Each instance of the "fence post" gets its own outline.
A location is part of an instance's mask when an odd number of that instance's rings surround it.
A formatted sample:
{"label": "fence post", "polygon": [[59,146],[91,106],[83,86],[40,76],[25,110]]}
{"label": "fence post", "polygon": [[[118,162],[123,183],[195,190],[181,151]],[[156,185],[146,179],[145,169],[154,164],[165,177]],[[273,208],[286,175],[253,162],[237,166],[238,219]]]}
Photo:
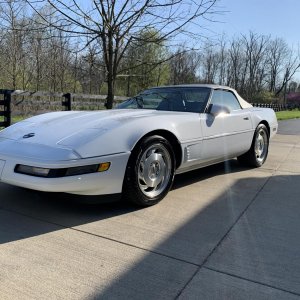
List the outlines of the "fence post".
{"label": "fence post", "polygon": [[63,95],[63,97],[66,98],[62,100],[62,106],[65,107],[66,112],[67,111],[71,111],[71,93],[67,93]]}
{"label": "fence post", "polygon": [[3,94],[3,100],[0,101],[0,105],[4,106],[3,111],[0,111],[0,116],[2,116],[4,117],[4,121],[2,122],[0,122],[0,126],[7,127],[11,125],[11,90],[1,90],[1,94]]}
{"label": "fence post", "polygon": [[6,91],[4,94],[4,104],[5,102],[4,110],[6,114],[4,116],[4,122],[6,122],[6,126],[4,127],[7,127],[11,125],[11,91]]}

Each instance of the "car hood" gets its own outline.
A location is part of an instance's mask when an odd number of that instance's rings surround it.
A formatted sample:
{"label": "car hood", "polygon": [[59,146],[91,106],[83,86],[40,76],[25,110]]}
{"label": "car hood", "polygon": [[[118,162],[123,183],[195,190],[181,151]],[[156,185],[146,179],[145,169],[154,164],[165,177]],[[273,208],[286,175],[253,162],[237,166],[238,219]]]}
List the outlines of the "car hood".
{"label": "car hood", "polygon": [[76,153],[79,157],[90,157],[122,152],[130,150],[128,145],[126,145],[125,136],[128,132],[128,123],[132,123],[137,120],[144,120],[152,117],[172,114],[172,112],[159,112],[152,110],[129,110],[122,109],[118,110],[92,111],[89,112],[83,111],[59,112],[49,113],[33,117],[13,125],[0,132],[0,139],[9,139],[22,144],[36,144],[59,148],[70,149]]}

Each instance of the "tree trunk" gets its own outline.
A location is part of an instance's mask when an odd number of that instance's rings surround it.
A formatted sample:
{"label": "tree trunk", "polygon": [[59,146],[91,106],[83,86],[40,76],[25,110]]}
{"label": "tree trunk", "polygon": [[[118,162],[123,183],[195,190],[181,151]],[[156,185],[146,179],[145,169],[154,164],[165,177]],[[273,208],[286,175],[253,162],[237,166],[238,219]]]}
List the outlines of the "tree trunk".
{"label": "tree trunk", "polygon": [[107,78],[107,87],[108,87],[106,103],[105,105],[107,109],[112,109],[113,105],[114,97],[114,92],[115,79],[111,73],[108,73]]}

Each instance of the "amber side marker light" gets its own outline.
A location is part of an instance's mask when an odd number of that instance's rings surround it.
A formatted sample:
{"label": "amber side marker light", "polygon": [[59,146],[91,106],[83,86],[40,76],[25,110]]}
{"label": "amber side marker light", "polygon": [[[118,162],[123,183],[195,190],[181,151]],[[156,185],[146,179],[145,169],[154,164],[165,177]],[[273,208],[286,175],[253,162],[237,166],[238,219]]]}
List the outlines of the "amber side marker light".
{"label": "amber side marker light", "polygon": [[100,163],[98,168],[98,172],[102,172],[107,171],[110,167],[111,163],[110,162],[106,162],[104,163]]}

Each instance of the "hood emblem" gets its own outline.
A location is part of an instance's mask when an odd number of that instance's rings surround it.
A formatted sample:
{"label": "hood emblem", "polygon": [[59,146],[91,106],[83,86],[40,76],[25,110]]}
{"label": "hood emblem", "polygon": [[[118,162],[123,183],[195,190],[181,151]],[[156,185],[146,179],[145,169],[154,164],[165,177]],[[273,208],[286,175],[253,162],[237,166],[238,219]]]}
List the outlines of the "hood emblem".
{"label": "hood emblem", "polygon": [[29,134],[25,134],[23,137],[24,139],[34,137],[35,135],[35,133],[28,133]]}

